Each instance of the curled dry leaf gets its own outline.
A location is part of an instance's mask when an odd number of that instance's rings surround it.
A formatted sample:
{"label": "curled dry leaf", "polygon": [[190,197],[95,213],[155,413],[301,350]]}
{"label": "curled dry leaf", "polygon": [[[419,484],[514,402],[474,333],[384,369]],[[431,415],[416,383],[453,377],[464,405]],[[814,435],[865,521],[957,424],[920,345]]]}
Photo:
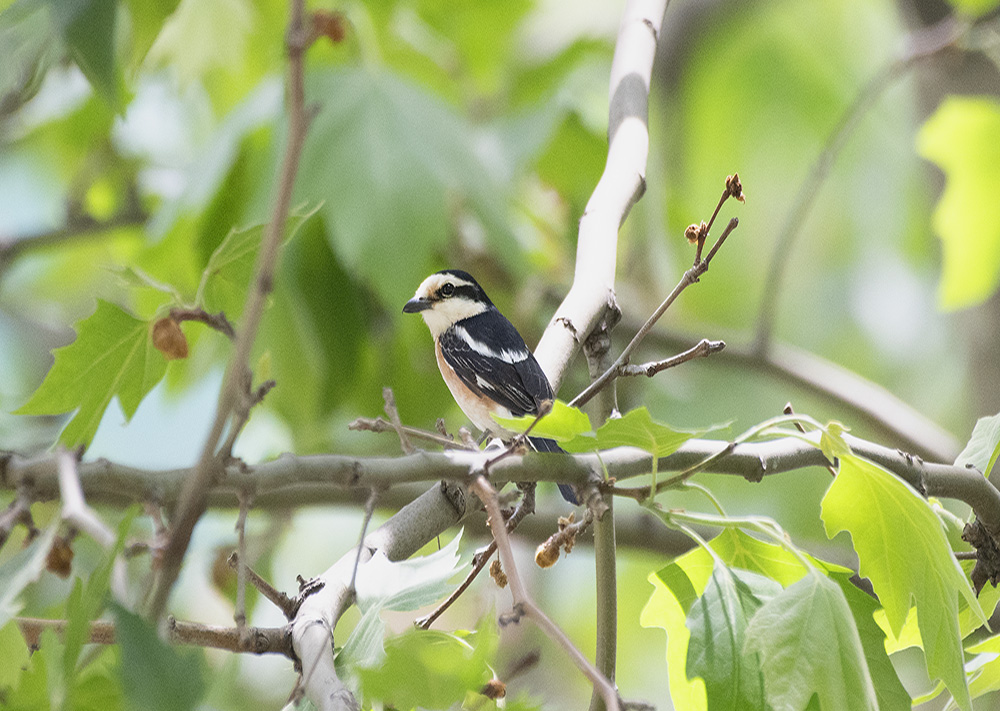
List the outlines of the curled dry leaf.
{"label": "curled dry leaf", "polygon": [[504,683],[498,679],[495,678],[488,681],[479,692],[484,696],[492,700],[503,699],[506,695],[506,688]]}
{"label": "curled dry leaf", "polygon": [[46,568],[51,572],[65,579],[69,577],[74,553],[68,538],[63,536],[57,536],[53,542],[46,559]]}
{"label": "curled dry leaf", "polygon": [[492,560],[490,567],[490,575],[496,583],[498,587],[503,588],[507,587],[508,580],[506,575],[503,570],[501,563],[499,559]]}
{"label": "curled dry leaf", "polygon": [[167,360],[183,359],[188,357],[188,344],[185,336],[178,322],[171,317],[158,319],[154,324],[152,330],[152,340],[154,347],[162,353]]}

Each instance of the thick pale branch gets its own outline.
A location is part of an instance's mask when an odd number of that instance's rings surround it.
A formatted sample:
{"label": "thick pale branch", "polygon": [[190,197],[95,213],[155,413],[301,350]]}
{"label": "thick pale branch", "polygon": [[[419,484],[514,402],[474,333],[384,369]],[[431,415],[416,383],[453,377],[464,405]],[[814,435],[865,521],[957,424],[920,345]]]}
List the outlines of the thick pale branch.
{"label": "thick pale branch", "polygon": [[556,392],[574,354],[609,308],[615,309],[614,291],[617,251],[617,235],[632,206],[644,193],[649,141],[648,128],[648,98],[653,60],[667,0],[628,0],[617,38],[610,78],[609,126],[609,147],[605,169],[581,217],[573,285],[550,322],[534,353]]}

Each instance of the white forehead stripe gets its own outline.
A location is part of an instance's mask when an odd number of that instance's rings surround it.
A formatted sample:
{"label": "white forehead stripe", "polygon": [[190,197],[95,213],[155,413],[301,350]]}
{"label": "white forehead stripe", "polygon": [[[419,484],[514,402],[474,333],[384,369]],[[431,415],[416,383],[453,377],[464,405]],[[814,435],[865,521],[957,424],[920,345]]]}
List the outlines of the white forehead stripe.
{"label": "white forehead stripe", "polygon": [[432,274],[421,283],[414,296],[428,298],[434,295],[438,290],[442,286],[446,283],[451,283],[455,286],[471,286],[472,283],[462,278],[446,274]]}
{"label": "white forehead stripe", "polygon": [[511,364],[517,363],[526,360],[530,354],[527,350],[517,350],[513,351],[505,349],[498,352],[486,344],[473,338],[465,328],[456,324],[453,328],[455,333],[474,351],[484,356],[498,359]]}

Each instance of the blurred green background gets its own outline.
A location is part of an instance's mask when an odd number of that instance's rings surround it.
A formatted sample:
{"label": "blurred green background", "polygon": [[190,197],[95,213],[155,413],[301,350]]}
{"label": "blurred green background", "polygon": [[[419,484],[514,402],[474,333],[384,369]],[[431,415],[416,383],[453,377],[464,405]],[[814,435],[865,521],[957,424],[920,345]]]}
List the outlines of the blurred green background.
{"label": "blurred green background", "polygon": [[[236,452],[251,462],[286,451],[396,454],[394,438],[347,430],[350,420],[382,413],[382,387],[392,387],[404,423],[430,428],[442,416],[451,432],[467,423],[439,378],[426,328],[399,309],[427,273],[449,267],[471,271],[533,347],[572,280],[577,222],[602,171],[607,148],[608,74],[623,2],[400,0],[342,3],[347,35],[338,45],[320,40],[308,53],[307,101],[315,110],[296,186],[295,204],[318,211],[288,244],[252,361],[258,375],[279,383],[250,421]],[[727,175],[739,170],[748,203],[724,207],[722,220],[737,214],[741,223],[704,277],[664,317],[636,360],[665,357],[690,338],[723,338],[733,352],[748,353],[763,319],[773,324],[773,342],[798,347],[882,386],[953,437],[953,457],[979,417],[1000,410],[999,298],[994,295],[1000,252],[984,241],[972,258],[986,275],[959,273],[986,286],[956,301],[942,285],[942,248],[931,222],[944,174],[917,154],[917,132],[947,94],[1000,94],[995,20],[963,36],[960,45],[908,67],[876,97],[839,153],[784,261],[784,275],[772,309],[761,307],[775,245],[806,177],[861,88],[952,7],[943,3],[840,0],[733,2],[674,0],[667,11],[653,78],[647,191],[620,232],[617,292],[624,319],[612,337],[616,352],[674,285],[694,257],[683,228],[711,216]],[[40,384],[52,362],[50,350],[73,341],[71,326],[108,299],[143,320],[162,314],[175,297],[192,301],[208,257],[232,229],[260,224],[267,218],[283,137],[283,37],[288,4],[278,0],[89,0],[0,2],[0,389],[0,448],[29,453],[50,447],[67,417],[12,415]],[[786,402],[820,420],[839,419],[857,435],[900,445],[851,407],[817,395],[751,360],[723,355],[619,386],[622,410],[645,404],[656,418],[682,428],[732,422],[724,438],[778,413]],[[153,468],[191,465],[209,428],[228,346],[220,336],[187,323],[192,357],[174,363],[128,424],[116,401],[108,408],[86,455]],[[323,569],[354,541],[361,508],[349,506],[251,515],[278,586]],[[773,515],[808,549],[849,561],[848,548],[825,539],[817,511],[830,474],[819,468],[768,479],[758,486],[716,475],[703,477],[732,512]],[[624,550],[620,560],[620,689],[668,709],[661,631],[640,629],[637,617],[651,589],[645,579],[672,551]],[[542,604],[586,651],[593,649],[593,556],[582,546],[552,571],[531,573]],[[211,581],[213,550],[232,545],[232,512],[219,512],[200,525],[176,605],[178,616],[225,624],[232,606]],[[294,676],[284,661],[209,654],[220,684],[235,685],[261,706],[280,707]],[[590,694],[557,650],[540,640],[544,662],[528,688],[550,708],[579,707]],[[482,582],[442,624],[471,629],[491,605],[503,610],[509,598]],[[579,358],[559,395],[568,400],[586,384],[586,365]],[[218,708],[240,707],[242,696],[216,692]],[[52,592],[31,602],[40,615],[60,597]],[[704,508],[704,499],[679,497],[668,505]],[[626,500],[617,509],[623,525],[637,515]],[[331,546],[302,545],[319,531]],[[253,624],[274,623],[261,605]],[[547,491],[542,517],[558,507]]]}

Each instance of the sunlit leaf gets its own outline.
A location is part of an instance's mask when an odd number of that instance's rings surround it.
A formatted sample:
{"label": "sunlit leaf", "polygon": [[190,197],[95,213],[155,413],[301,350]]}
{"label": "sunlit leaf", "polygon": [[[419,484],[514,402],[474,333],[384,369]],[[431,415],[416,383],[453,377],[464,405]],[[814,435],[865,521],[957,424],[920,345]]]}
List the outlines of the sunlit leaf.
{"label": "sunlit leaf", "polygon": [[31,398],[16,414],[59,414],[75,410],[76,414],[61,433],[60,440],[68,446],[90,443],[105,411],[113,396],[118,398],[126,419],[130,419],[147,393],[160,381],[166,369],[166,361],[151,343],[149,324],[132,316],[115,305],[99,300],[95,313],[76,324],[77,337],[73,344],[54,350],[55,362],[41,385]]}
{"label": "sunlit leaf", "polygon": [[987,477],[1000,451],[1000,414],[992,416],[979,418],[976,423],[971,436],[963,451],[959,454],[955,461],[955,466],[974,466]]}
{"label": "sunlit leaf", "polygon": [[845,711],[878,710],[878,702],[861,643],[848,603],[838,585],[817,571],[805,577],[765,603],[751,620],[747,632],[747,650],[760,653],[768,702],[775,708],[796,711],[805,710],[815,692],[823,711]]}
{"label": "sunlit leaf", "polygon": [[[553,439],[562,443],[573,439],[581,434],[593,432],[589,417],[586,413],[559,400],[555,400],[552,407],[552,411],[539,421],[531,431],[531,436],[535,436]],[[494,415],[494,419],[502,426],[514,432],[523,432],[536,420],[535,416],[525,416],[517,418],[507,418]]]}
{"label": "sunlit leaf", "polygon": [[960,593],[985,624],[985,619],[967,579],[952,555],[940,521],[926,501],[908,486],[881,467],[853,456],[842,457],[840,471],[822,502],[822,516],[829,537],[843,530],[849,531],[859,558],[859,574],[870,579],[884,608],[891,629],[898,637],[909,610],[911,598],[915,601],[919,628],[923,642],[928,674],[942,680],[964,709],[971,707],[964,673],[960,631],[958,623]]}
{"label": "sunlit leaf", "polygon": [[[638,407],[620,418],[610,419],[596,431],[596,448],[605,449],[622,446],[630,446],[642,449],[658,457],[665,457],[674,452],[690,438],[703,434],[706,430],[678,430],[666,425],[654,421],[646,407]],[[576,451],[582,445],[591,450],[595,447],[584,438],[565,444],[567,451]]]}
{"label": "sunlit leaf", "polygon": [[998,7],[1000,0],[949,0],[949,3],[959,12],[969,16],[976,17],[983,15]]}
{"label": "sunlit leaf", "polygon": [[851,453],[850,448],[843,436],[849,429],[838,422],[833,421],[828,423],[821,431],[819,446],[827,460],[831,462],[840,457]]}
{"label": "sunlit leaf", "polygon": [[941,306],[949,311],[979,304],[995,291],[1000,277],[1000,202],[995,197],[1000,194],[1000,172],[996,167],[1000,162],[1000,104],[992,98],[947,98],[921,129],[916,143],[919,153],[939,166],[945,174],[946,186],[933,215],[933,224],[942,241],[943,263],[939,294]]}
{"label": "sunlit leaf", "polygon": [[169,66],[183,84],[192,83],[213,69],[239,66],[243,63],[249,34],[252,28],[254,16],[254,5],[236,0],[217,0],[208,4],[195,0],[181,0],[179,5],[163,26],[149,52],[149,59],[153,64]]}

